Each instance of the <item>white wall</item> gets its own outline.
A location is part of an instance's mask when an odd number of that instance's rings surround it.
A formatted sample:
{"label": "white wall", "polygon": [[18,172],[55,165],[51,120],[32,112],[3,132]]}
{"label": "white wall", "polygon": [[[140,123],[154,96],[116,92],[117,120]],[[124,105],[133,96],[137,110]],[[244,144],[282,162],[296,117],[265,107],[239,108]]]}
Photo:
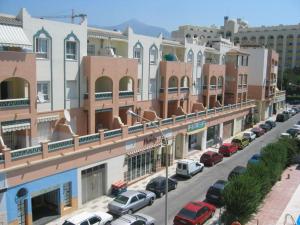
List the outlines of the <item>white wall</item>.
{"label": "white wall", "polygon": [[266,85],[267,65],[268,54],[268,50],[264,48],[258,48],[254,49],[248,48],[243,50],[251,54],[248,60],[249,75],[248,76],[248,85],[262,86]]}
{"label": "white wall", "polygon": [[[143,100],[141,101],[155,99],[159,90],[158,90],[160,86],[159,81],[160,81],[159,77],[159,63],[162,59],[161,48],[162,39],[162,35],[157,37],[153,37],[136,34],[134,32],[130,27],[127,32],[128,34],[128,58],[133,58],[133,48],[139,41],[143,48],[143,59],[141,63],[138,67],[138,79],[141,79],[142,84],[141,89],[141,93],[138,97],[138,100]],[[157,64],[153,65],[150,64],[149,51],[154,44],[157,48],[158,52]],[[153,91],[150,91],[150,79],[156,79],[156,85],[155,83],[156,88],[153,88]]]}
{"label": "white wall", "polygon": [[[42,111],[59,110],[64,109],[64,76],[66,80],[77,80],[77,86],[76,91],[79,92],[79,84],[80,82],[81,96],[81,105],[83,105],[83,93],[85,93],[86,85],[86,80],[82,73],[82,65],[81,67],[82,57],[87,55],[87,21],[85,20],[81,25],[47,20],[31,17],[25,9],[22,9],[19,15],[23,21],[23,27],[24,31],[31,42],[34,42],[33,38],[36,33],[43,28],[49,33],[52,38],[52,42],[49,48],[51,50],[49,59],[36,59],[37,77],[37,81],[44,81],[51,82],[51,65],[52,63],[53,95],[53,105],[51,108],[51,100],[47,103],[42,104],[38,103],[38,111]],[[80,42],[80,48],[78,48],[78,54],[81,54],[76,61],[64,60],[64,39],[72,32],[76,35]],[[77,104],[73,104],[72,108],[77,108],[79,102],[77,99]],[[49,87],[49,95],[51,99],[51,85]],[[79,96],[78,92],[76,96]]]}

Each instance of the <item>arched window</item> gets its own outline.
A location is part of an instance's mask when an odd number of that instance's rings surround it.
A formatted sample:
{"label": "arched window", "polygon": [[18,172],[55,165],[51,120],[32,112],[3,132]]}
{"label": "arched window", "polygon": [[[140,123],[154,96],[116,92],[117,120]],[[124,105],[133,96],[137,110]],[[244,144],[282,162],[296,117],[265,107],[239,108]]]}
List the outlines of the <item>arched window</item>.
{"label": "arched window", "polygon": [[72,32],[65,38],[65,59],[70,60],[77,60],[78,58],[79,40],[76,35]]}
{"label": "arched window", "polygon": [[191,38],[191,34],[188,33],[188,35],[187,33],[185,37],[187,38]]}
{"label": "arched window", "polygon": [[139,64],[141,64],[143,59],[143,48],[140,42],[138,42],[134,45],[133,50],[133,58],[137,59]]}
{"label": "arched window", "polygon": [[202,61],[203,55],[201,51],[199,51],[197,55],[197,66],[201,66],[202,65]]}
{"label": "arched window", "polygon": [[239,37],[234,37],[234,43],[237,44],[241,41],[240,40]]}
{"label": "arched window", "polygon": [[256,38],[257,37],[253,36],[250,38],[250,40],[253,44],[256,43]]}
{"label": "arched window", "polygon": [[50,57],[50,51],[51,41],[52,39],[48,32],[43,28],[37,32],[34,36],[34,52],[36,53],[36,57],[38,58],[47,59]]}
{"label": "arched window", "polygon": [[188,54],[187,55],[187,62],[189,63],[193,63],[193,60],[194,54],[192,50],[189,50]]}
{"label": "arched window", "polygon": [[149,53],[149,58],[150,64],[154,64],[153,65],[157,64],[158,56],[158,50],[156,46],[156,45],[153,44],[150,48]]}
{"label": "arched window", "polygon": [[225,63],[225,55],[222,55],[221,60],[222,65],[226,64]]}

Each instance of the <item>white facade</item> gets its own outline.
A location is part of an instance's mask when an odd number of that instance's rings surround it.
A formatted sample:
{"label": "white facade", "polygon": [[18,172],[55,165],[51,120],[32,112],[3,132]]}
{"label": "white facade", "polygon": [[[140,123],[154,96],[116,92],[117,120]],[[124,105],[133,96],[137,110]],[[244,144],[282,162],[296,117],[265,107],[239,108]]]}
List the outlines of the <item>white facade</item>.
{"label": "white facade", "polygon": [[250,54],[248,61],[249,68],[248,85],[259,86],[264,86],[266,85],[267,71],[268,51],[268,49],[262,48],[246,48],[248,49],[243,49]]}

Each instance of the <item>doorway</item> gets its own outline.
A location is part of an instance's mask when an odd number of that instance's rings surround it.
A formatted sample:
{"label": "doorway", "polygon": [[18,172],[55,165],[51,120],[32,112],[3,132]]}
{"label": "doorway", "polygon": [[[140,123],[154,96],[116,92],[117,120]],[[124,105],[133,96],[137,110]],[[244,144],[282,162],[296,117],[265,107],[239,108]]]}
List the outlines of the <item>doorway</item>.
{"label": "doorway", "polygon": [[82,202],[83,204],[87,202],[95,199],[105,194],[105,185],[105,164],[102,164],[97,166],[86,169],[81,171],[82,192]]}
{"label": "doorway", "polygon": [[32,221],[34,225],[40,225],[45,224],[59,217],[60,215],[60,190],[59,188],[52,191],[36,196],[31,199],[32,209]]}

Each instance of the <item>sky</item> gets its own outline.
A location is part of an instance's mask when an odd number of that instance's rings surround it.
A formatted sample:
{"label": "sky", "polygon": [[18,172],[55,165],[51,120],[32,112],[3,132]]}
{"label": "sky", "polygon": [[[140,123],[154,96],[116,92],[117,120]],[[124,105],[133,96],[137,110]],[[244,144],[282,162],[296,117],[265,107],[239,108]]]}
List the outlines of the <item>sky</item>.
{"label": "sky", "polygon": [[22,7],[25,7],[30,14],[35,17],[47,16],[70,15],[73,8],[76,13],[84,13],[88,15],[88,25],[107,26],[116,25],[133,18],[147,24],[162,27],[170,31],[175,30],[178,26],[187,24],[194,25],[208,26],[214,24],[218,26],[223,25],[224,16],[228,16],[231,18],[241,18],[247,21],[252,26],[287,24],[296,24],[300,23],[300,0],[205,0],[146,0],[0,0],[0,13],[16,15]]}

